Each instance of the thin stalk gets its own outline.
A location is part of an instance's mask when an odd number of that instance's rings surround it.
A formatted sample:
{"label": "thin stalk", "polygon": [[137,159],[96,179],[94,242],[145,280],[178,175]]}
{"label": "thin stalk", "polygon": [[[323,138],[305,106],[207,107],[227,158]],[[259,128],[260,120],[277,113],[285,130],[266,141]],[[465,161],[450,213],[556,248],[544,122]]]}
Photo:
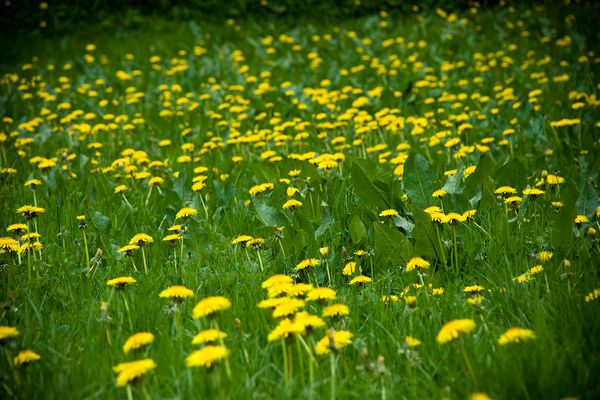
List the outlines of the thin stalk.
{"label": "thin stalk", "polygon": [[258,249],[257,248],[257,252],[260,268],[261,273],[264,272],[264,268],[262,259],[260,254],[260,250]]}
{"label": "thin stalk", "polygon": [[146,258],[145,253],[144,247],[142,245],[141,249],[143,260],[144,270],[146,274],[148,273],[147,262]]}
{"label": "thin stalk", "polygon": [[288,380],[288,367],[287,352],[285,340],[283,337],[281,340],[282,345],[283,359],[283,364],[284,382],[287,389],[289,383]]}
{"label": "thin stalk", "polygon": [[127,315],[130,328],[131,331],[133,331],[133,326],[130,311],[126,295],[124,293],[123,295],[124,303]]}
{"label": "thin stalk", "polygon": [[85,230],[82,230],[83,236],[84,244],[86,259],[86,263],[88,271],[87,274],[87,278],[89,279],[91,272],[91,266],[90,262],[88,245],[87,240],[86,234]]}
{"label": "thin stalk", "polygon": [[27,240],[27,253],[28,273],[28,282],[31,283],[31,275],[32,277],[31,268],[31,252],[30,233],[30,224],[28,219],[27,222],[27,233],[28,231]]}
{"label": "thin stalk", "polygon": [[468,370],[471,375],[472,379],[475,384],[477,384],[477,382],[475,374],[467,354],[464,347],[464,344],[461,339],[460,344],[461,352],[466,365]]}
{"label": "thin stalk", "polygon": [[[229,380],[231,380],[231,371],[229,361],[227,357],[225,357],[224,361],[225,365],[226,373]],[[220,331],[219,324],[218,326],[218,321],[215,319],[214,321],[216,330],[219,331]],[[225,347],[224,344],[223,340],[219,335],[219,344],[223,347]]]}
{"label": "thin stalk", "polygon": [[133,400],[133,397],[131,387],[129,384],[126,386],[127,398],[129,400]]}
{"label": "thin stalk", "polygon": [[335,400],[336,396],[336,371],[335,360],[335,356],[333,352],[331,352],[330,355],[330,369],[331,377],[330,396],[330,400]]}

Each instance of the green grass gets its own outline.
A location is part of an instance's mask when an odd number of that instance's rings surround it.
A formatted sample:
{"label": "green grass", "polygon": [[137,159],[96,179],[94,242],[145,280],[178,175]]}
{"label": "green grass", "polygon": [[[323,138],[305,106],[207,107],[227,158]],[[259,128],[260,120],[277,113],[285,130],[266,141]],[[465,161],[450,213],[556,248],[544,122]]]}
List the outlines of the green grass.
{"label": "green grass", "polygon": [[[481,391],[493,398],[597,398],[600,394],[599,301],[584,298],[600,285],[598,230],[599,117],[598,108],[598,35],[589,25],[599,6],[580,4],[526,8],[495,7],[456,12],[456,19],[430,11],[296,26],[288,21],[210,23],[148,19],[136,29],[106,31],[101,28],[38,41],[4,66],[0,97],[2,117],[0,217],[3,228],[25,220],[14,210],[35,202],[46,211],[35,219],[44,249],[31,253],[32,276],[28,277],[28,254],[2,253],[0,325],[18,327],[19,337],[0,342],[0,392],[2,398],[126,398],[127,390],[116,386],[112,367],[122,362],[151,357],[158,367],[131,385],[133,398],[327,398],[332,390],[331,357],[317,355],[312,386],[309,377],[310,357],[297,339],[289,339],[291,376],[285,384],[281,341],[268,342],[267,337],[278,321],[256,305],[268,296],[260,284],[273,274],[290,274],[297,281],[336,289],[338,301],[350,306],[349,316],[327,327],[353,332],[353,341],[333,358],[337,398],[464,398]],[[222,361],[210,369],[186,367],[185,358],[197,348],[190,340],[210,322],[191,318],[196,302],[212,295],[226,296],[233,306],[216,317],[229,350],[230,379]],[[200,212],[187,221],[183,249],[162,243],[179,210],[187,205]],[[445,345],[435,340],[446,321],[469,318],[477,324],[475,331]],[[116,252],[140,231],[152,235],[155,243],[145,248],[149,272],[145,275],[140,250],[129,259]],[[477,210],[470,220],[453,225],[434,223],[423,210],[436,204],[446,213]],[[155,343],[140,353],[124,355],[122,345],[129,336],[142,330],[155,334]],[[196,293],[176,310],[171,302],[158,296],[164,288],[180,283]],[[497,338],[511,326],[534,330],[536,340],[502,346]],[[355,261],[373,281],[357,288],[341,271],[348,261]],[[516,211],[493,194],[499,186],[512,186],[523,201]],[[258,252],[230,243],[241,234],[266,239],[264,248]],[[24,368],[12,365],[12,357],[29,348],[42,357]],[[307,160],[323,153],[335,154],[339,164],[329,170]],[[118,276],[133,276],[138,282],[117,292],[105,283]],[[86,236],[93,270],[89,277],[83,237],[76,216],[87,216]],[[299,208],[283,211],[288,185],[298,189]],[[432,265],[427,270],[406,272],[409,259],[421,255]],[[469,304],[465,286],[483,285],[481,305]],[[327,330],[321,327],[303,336],[311,352]],[[300,260],[321,258],[321,264],[304,272],[293,271]],[[145,171],[165,181],[149,193],[148,177],[133,175]],[[274,190],[252,197],[250,187],[269,181]],[[544,267],[526,283],[514,281],[536,264]],[[197,193],[191,189],[193,176],[206,175],[206,187]],[[56,165],[41,169],[32,157],[56,158]],[[536,185],[546,192],[535,200],[521,192]],[[128,149],[146,152],[140,164],[122,151]],[[175,58],[186,61],[188,69],[169,73]],[[384,209],[397,209],[399,216],[381,223]],[[551,122],[578,118],[574,125],[554,128]],[[304,310],[319,315],[323,306],[310,301]],[[547,174],[563,177],[565,181],[556,187],[548,183]],[[418,338],[423,344],[410,349],[404,337]],[[430,195],[442,186],[448,193],[439,201]],[[415,131],[417,117],[427,121],[420,134]],[[23,186],[30,178],[42,181],[35,189]],[[550,261],[539,260],[539,251],[553,252]],[[574,223],[577,214],[589,218],[580,227]],[[131,79],[119,80],[116,71],[127,71]],[[113,190],[123,183],[128,187],[123,196]],[[470,165],[477,169],[465,179],[462,174]],[[451,137],[461,139],[456,146],[445,147]],[[386,295],[399,296],[398,301],[381,302]],[[127,101],[132,93],[141,93],[138,102]],[[434,296],[427,284],[445,291]],[[412,307],[402,295],[417,297]],[[324,245],[330,249],[325,258],[318,251]]]}

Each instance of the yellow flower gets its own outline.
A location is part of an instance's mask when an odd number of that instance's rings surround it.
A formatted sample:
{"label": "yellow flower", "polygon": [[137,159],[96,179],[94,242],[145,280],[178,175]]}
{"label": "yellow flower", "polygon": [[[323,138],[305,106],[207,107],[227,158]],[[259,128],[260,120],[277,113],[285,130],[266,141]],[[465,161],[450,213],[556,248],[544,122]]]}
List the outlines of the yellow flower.
{"label": "yellow flower", "polygon": [[166,298],[171,299],[178,302],[182,301],[185,298],[193,296],[194,292],[186,287],[181,285],[175,285],[167,288],[162,291],[159,295],[160,298]]}
{"label": "yellow flower", "polygon": [[497,188],[494,193],[497,194],[505,196],[511,194],[516,194],[517,192],[518,191],[514,188],[509,186],[502,186],[498,188]]}
{"label": "yellow flower", "polygon": [[464,334],[465,335],[469,333],[474,330],[476,326],[475,322],[471,319],[458,319],[447,322],[442,328],[436,337],[437,343],[444,344],[453,340]]}
{"label": "yellow flower", "polygon": [[294,314],[301,308],[305,306],[305,301],[300,299],[290,298],[284,298],[285,300],[275,307],[272,314],[273,318],[287,317]]}
{"label": "yellow flower", "polygon": [[447,193],[444,189],[439,189],[435,191],[434,191],[432,195],[432,197],[437,198],[435,199],[440,199],[444,197]]}
{"label": "yellow flower", "polygon": [[350,276],[350,275],[354,274],[356,267],[356,262],[352,261],[346,263],[342,271],[342,274],[346,276]]}
{"label": "yellow flower", "polygon": [[274,185],[271,183],[264,183],[262,184],[256,185],[252,187],[249,191],[250,194],[254,196],[258,195],[263,193],[274,189]]}
{"label": "yellow flower", "polygon": [[316,353],[320,355],[328,354],[333,351],[334,352],[338,352],[342,348],[352,343],[352,333],[348,331],[344,330],[337,331],[331,330],[316,344]]}
{"label": "yellow flower", "polygon": [[212,367],[214,363],[220,360],[225,358],[229,356],[229,351],[226,347],[222,346],[207,345],[201,349],[196,351],[189,355],[186,359],[186,363],[187,367],[192,367],[199,366],[208,368]]}
{"label": "yellow flower", "polygon": [[179,219],[184,218],[188,218],[194,215],[198,214],[198,212],[196,209],[188,207],[184,207],[177,212],[176,216],[176,220]]}
{"label": "yellow flower", "polygon": [[585,301],[588,302],[595,300],[599,298],[600,298],[600,288],[597,288],[592,291],[588,293],[589,294],[585,296]]}
{"label": "yellow flower", "polygon": [[349,309],[347,305],[343,304],[334,304],[329,306],[328,306],[323,309],[322,314],[323,317],[338,317],[345,316],[349,315]]}
{"label": "yellow flower", "polygon": [[513,207],[514,208],[518,208],[522,202],[522,198],[518,196],[513,196],[506,198],[504,201],[504,203]]}
{"label": "yellow flower", "polygon": [[419,346],[422,342],[419,340],[411,336],[406,336],[405,339],[405,344],[410,347],[414,347]]}
{"label": "yellow flower", "polygon": [[45,209],[40,207],[29,205],[19,207],[16,211],[24,216],[28,220],[32,219],[45,212]]}
{"label": "yellow flower", "polygon": [[473,393],[469,398],[469,400],[493,400],[487,394],[482,392],[477,392],[479,393]]}
{"label": "yellow flower", "polygon": [[524,190],[523,189],[523,194],[530,197],[533,201],[534,200],[539,196],[544,194],[545,192],[539,189],[535,188],[529,188]]}
{"label": "yellow flower", "polygon": [[119,277],[107,281],[107,285],[109,286],[113,286],[119,289],[123,288],[126,286],[137,282],[135,278],[129,277]]}
{"label": "yellow flower", "polygon": [[325,323],[319,316],[311,314],[305,311],[301,311],[296,314],[294,318],[294,322],[301,325],[305,331],[309,329],[318,328],[325,326]]}
{"label": "yellow flower", "polygon": [[264,289],[268,289],[271,287],[286,283],[287,284],[291,284],[294,280],[289,276],[281,274],[277,274],[270,277],[264,281],[262,282],[261,287]]}
{"label": "yellow flower", "polygon": [[314,301],[335,300],[336,296],[335,290],[328,288],[315,288],[309,292],[306,298],[307,301]]}
{"label": "yellow flower", "polygon": [[27,365],[28,364],[35,361],[40,360],[40,355],[32,351],[32,350],[27,349],[18,353],[18,354],[13,360],[14,365],[17,366]]}
{"label": "yellow flower", "polygon": [[517,343],[523,341],[532,340],[536,338],[535,333],[531,330],[523,328],[514,327],[509,329],[499,336],[498,343],[501,345],[505,345],[509,343]]}
{"label": "yellow flower", "polygon": [[231,308],[231,302],[227,298],[220,296],[210,296],[203,299],[197,303],[193,310],[193,318],[198,319],[204,317],[211,317],[218,312]]}
{"label": "yellow flower", "polygon": [[128,256],[130,255],[134,252],[132,251],[138,250],[140,247],[138,245],[130,244],[122,247],[116,252],[121,253],[126,253],[124,254]]}
{"label": "yellow flower", "polygon": [[285,209],[293,209],[302,206],[303,203],[295,199],[290,199],[283,204],[282,208]]}
{"label": "yellow flower", "polygon": [[217,329],[207,329],[200,332],[192,338],[192,344],[196,345],[199,344],[207,344],[216,342],[229,336],[224,332]]}
{"label": "yellow flower", "polygon": [[319,249],[319,253],[320,253],[322,257],[327,257],[329,254],[329,247],[325,246],[320,248]]}
{"label": "yellow flower", "polygon": [[182,239],[184,237],[180,234],[170,234],[162,238],[162,240],[165,242],[169,242],[168,243],[176,245],[175,241],[176,242]]}
{"label": "yellow flower", "polygon": [[145,245],[153,243],[153,239],[150,235],[143,233],[138,233],[133,236],[129,243],[131,245],[137,245],[141,247],[145,246]]}
{"label": "yellow flower", "polygon": [[314,267],[320,264],[320,261],[317,259],[311,258],[313,259],[306,259],[297,264],[295,268],[297,271],[306,269],[306,268],[310,267]]}
{"label": "yellow flower", "polygon": [[42,182],[38,179],[30,179],[23,185],[26,187],[32,186],[33,187],[41,185]]}
{"label": "yellow flower", "polygon": [[6,229],[6,231],[10,233],[13,232],[17,235],[21,234],[22,232],[27,231],[27,226],[26,224],[18,223],[17,224],[13,224],[9,225]]}
{"label": "yellow flower", "polygon": [[582,215],[577,215],[575,219],[575,224],[580,225],[584,223],[590,222],[589,221],[587,217],[588,216]]}
{"label": "yellow flower", "polygon": [[412,257],[407,264],[406,269],[407,272],[410,272],[417,268],[423,269],[427,269],[430,267],[430,263],[422,258],[420,257]]}
{"label": "yellow flower", "polygon": [[[447,224],[452,224],[458,222],[465,222],[467,218],[465,215],[456,213],[457,212],[450,212],[450,213],[443,215],[439,216],[441,217],[441,222]],[[432,218],[433,220],[433,215]]]}
{"label": "yellow flower", "polygon": [[246,242],[247,242],[253,239],[253,237],[248,235],[239,235],[231,241],[231,244],[239,244],[243,247],[245,246]]}
{"label": "yellow flower", "polygon": [[19,336],[21,334],[20,333],[16,327],[6,326],[0,326],[0,341],[2,340],[11,339]]}
{"label": "yellow flower", "polygon": [[114,188],[114,193],[116,194],[121,193],[129,189],[128,188],[126,185],[119,185]]}
{"label": "yellow flower", "polygon": [[359,275],[355,277],[349,282],[349,285],[358,285],[372,282],[372,278],[363,275]]}
{"label": "yellow flower", "polygon": [[17,252],[19,248],[19,242],[13,238],[9,237],[0,237],[0,253],[3,252],[8,251]]}
{"label": "yellow flower", "polygon": [[380,217],[393,217],[399,215],[398,211],[394,209],[388,209],[381,211],[379,214]]}
{"label": "yellow flower", "polygon": [[118,374],[117,378],[116,383],[118,387],[123,387],[141,377],[151,370],[156,369],[156,363],[151,359],[142,359],[129,362],[125,363],[121,363],[113,367],[113,371]]}
{"label": "yellow flower", "polygon": [[546,263],[550,261],[553,255],[553,253],[549,251],[540,251],[537,256],[539,260],[543,261],[541,262],[546,262]]}
{"label": "yellow flower", "polygon": [[287,318],[281,320],[277,326],[269,333],[268,337],[268,341],[270,342],[282,339],[288,338],[290,335],[303,334],[305,330],[304,326],[300,323],[293,321]]}
{"label": "yellow flower", "polygon": [[129,337],[126,341],[123,346],[123,352],[126,354],[133,350],[137,350],[141,348],[145,347],[149,345],[153,342],[155,338],[153,334],[148,332],[139,332]]}
{"label": "yellow flower", "polygon": [[471,285],[473,286],[468,286],[464,288],[464,292],[467,293],[476,293],[481,291],[485,289],[483,286],[477,285]]}

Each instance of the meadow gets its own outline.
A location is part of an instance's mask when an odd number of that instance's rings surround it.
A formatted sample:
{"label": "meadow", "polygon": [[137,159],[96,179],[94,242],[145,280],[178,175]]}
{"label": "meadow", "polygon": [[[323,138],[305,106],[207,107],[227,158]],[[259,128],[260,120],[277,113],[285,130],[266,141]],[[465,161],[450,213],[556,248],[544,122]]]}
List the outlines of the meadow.
{"label": "meadow", "polygon": [[593,24],[600,8],[592,2],[562,2],[554,4],[475,6],[457,10],[413,7],[410,12],[387,12],[329,21],[227,19],[221,23],[148,17],[137,26],[111,31],[83,31],[39,40],[0,66],[0,204],[0,397],[26,399],[284,398],[331,399],[591,399],[600,397],[599,159],[600,155],[599,35]]}

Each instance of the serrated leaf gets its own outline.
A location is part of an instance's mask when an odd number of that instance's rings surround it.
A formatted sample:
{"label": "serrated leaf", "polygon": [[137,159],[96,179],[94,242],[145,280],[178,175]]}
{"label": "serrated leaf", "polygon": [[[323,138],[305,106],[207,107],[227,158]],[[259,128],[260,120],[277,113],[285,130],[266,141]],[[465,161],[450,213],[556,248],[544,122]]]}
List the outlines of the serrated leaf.
{"label": "serrated leaf", "polygon": [[259,218],[265,225],[270,226],[276,225],[280,226],[284,225],[284,218],[282,214],[275,208],[267,204],[266,200],[262,198],[253,198],[253,204],[255,208],[256,213]]}
{"label": "serrated leaf", "polygon": [[593,186],[591,182],[587,181],[583,187],[576,203],[577,214],[585,215],[589,217],[593,214],[598,206],[598,195]]}
{"label": "serrated leaf", "polygon": [[415,210],[413,214],[413,218],[415,222],[415,227],[413,231],[412,236],[415,242],[414,249],[415,254],[432,260],[439,259],[443,259],[442,251],[444,251],[439,240],[434,226],[429,215],[423,211],[419,210]]}

